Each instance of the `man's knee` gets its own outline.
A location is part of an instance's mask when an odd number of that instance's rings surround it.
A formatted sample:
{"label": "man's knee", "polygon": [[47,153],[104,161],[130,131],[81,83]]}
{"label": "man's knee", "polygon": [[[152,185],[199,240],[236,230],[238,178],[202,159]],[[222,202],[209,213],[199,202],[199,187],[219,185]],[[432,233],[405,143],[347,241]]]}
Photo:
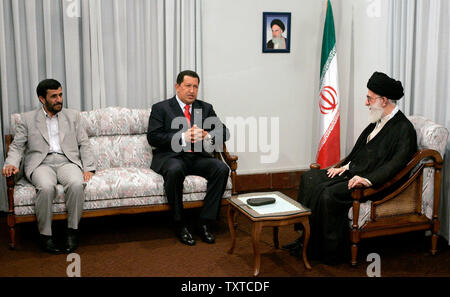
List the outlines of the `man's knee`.
{"label": "man's knee", "polygon": [[67,189],[73,192],[82,192],[84,191],[83,180],[74,179],[69,182],[67,186]]}
{"label": "man's knee", "polygon": [[301,179],[305,180],[304,181],[304,182],[308,182],[315,178],[318,174],[319,171],[316,169],[311,169],[302,174]]}
{"label": "man's knee", "polygon": [[55,184],[47,183],[46,184],[38,185],[36,187],[36,191],[38,195],[38,201],[35,201],[41,203],[45,201],[50,202],[52,202],[54,198],[56,193],[56,188],[55,190],[56,185]]}
{"label": "man's knee", "polygon": [[219,163],[218,163],[217,167],[217,171],[220,176],[227,177],[229,176],[229,172],[230,172],[229,168],[225,163],[221,162]]}
{"label": "man's knee", "polygon": [[54,194],[56,190],[56,188],[55,190],[56,184],[50,183],[43,183],[35,186],[37,191],[41,193],[48,194]]}
{"label": "man's knee", "polygon": [[174,163],[174,162],[167,167],[165,175],[164,174],[165,179],[184,179],[186,175],[185,170],[182,164],[180,163]]}

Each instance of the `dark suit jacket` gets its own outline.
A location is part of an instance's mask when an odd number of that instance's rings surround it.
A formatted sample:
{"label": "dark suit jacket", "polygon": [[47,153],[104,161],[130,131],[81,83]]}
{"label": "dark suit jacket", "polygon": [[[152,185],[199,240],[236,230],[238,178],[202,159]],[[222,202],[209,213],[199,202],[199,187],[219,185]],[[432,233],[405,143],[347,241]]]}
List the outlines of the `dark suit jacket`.
{"label": "dark suit jacket", "polygon": [[[156,103],[152,107],[149,122],[147,136],[148,143],[153,147],[153,157],[151,167],[155,172],[159,172],[164,162],[169,158],[185,153],[186,149],[181,152],[181,134],[189,128],[186,118],[175,97]],[[212,105],[203,101],[196,99],[192,105],[191,120],[191,125],[195,124],[206,131],[212,136],[217,151],[219,151],[223,142],[227,141],[230,137],[228,129],[225,126],[217,117]],[[202,152],[194,152],[206,157],[212,157],[212,155],[203,149]],[[187,148],[194,150],[194,147],[190,146]]]}
{"label": "dark suit jacket", "polygon": [[411,159],[414,154],[417,150],[417,139],[416,132],[412,124],[401,111],[398,111],[394,117],[390,119],[375,137],[367,143],[367,138],[375,127],[374,123],[369,125],[362,133],[359,137],[354,147],[349,155],[342,164],[345,165],[351,161],[349,170],[352,176],[357,175],[361,176],[370,180],[374,186],[382,184],[391,178],[403,168]]}

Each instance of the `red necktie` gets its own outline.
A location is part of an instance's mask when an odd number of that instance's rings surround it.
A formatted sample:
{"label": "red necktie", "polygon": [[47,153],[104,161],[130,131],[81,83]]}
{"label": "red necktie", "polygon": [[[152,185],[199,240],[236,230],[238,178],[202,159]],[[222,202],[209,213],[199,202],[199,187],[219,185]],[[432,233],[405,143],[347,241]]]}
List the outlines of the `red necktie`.
{"label": "red necktie", "polygon": [[191,115],[189,111],[190,106],[189,105],[185,105],[184,109],[185,108],[184,114],[187,120],[189,127],[191,126]]}

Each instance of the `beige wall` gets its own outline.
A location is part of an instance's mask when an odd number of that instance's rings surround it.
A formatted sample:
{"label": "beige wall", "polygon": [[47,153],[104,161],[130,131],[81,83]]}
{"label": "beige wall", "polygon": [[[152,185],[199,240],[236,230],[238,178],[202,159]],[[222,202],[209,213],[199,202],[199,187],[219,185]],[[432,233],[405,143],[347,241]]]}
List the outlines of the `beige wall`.
{"label": "beige wall", "polygon": [[[317,98],[319,79],[320,56],[326,0],[286,0],[280,1],[258,0],[208,0],[203,2],[203,50],[204,57],[202,75],[203,99],[213,104],[218,115],[224,121],[238,117],[251,121],[266,117],[270,124],[270,117],[278,118],[279,127],[279,159],[273,163],[261,163],[261,157],[269,155],[258,145],[258,152],[249,152],[249,145],[246,152],[235,152],[239,157],[239,174],[285,171],[308,168],[315,157],[318,139],[318,119]],[[385,1],[380,0],[380,18],[370,18],[367,13],[367,5],[377,4],[377,0],[348,0],[338,1],[332,1],[336,31],[341,99],[341,156],[347,154],[359,134],[367,123],[367,111],[364,105],[367,78],[376,70],[385,71],[387,23]],[[291,32],[291,53],[262,53],[262,15],[264,11],[275,12],[292,12]],[[234,130],[232,134],[234,146],[237,150],[239,132]],[[247,130],[247,141],[251,138]]]}

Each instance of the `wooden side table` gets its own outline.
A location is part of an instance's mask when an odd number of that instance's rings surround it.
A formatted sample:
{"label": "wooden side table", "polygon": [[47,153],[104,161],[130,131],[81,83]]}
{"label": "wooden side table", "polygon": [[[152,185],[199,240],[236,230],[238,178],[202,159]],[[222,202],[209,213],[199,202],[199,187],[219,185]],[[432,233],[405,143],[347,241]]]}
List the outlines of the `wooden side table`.
{"label": "wooden side table", "polygon": [[[282,226],[300,223],[304,226],[303,259],[306,269],[310,270],[311,268],[306,256],[307,247],[310,235],[309,217],[311,211],[289,197],[279,192],[266,192],[262,193],[251,193],[229,197],[230,204],[228,206],[228,223],[232,242],[228,253],[232,254],[234,250],[236,239],[236,232],[235,234],[237,216],[241,213],[245,215],[252,223],[252,241],[254,253],[254,276],[258,276],[260,269],[260,257],[259,244],[261,231],[263,227],[273,227],[273,239],[275,247],[279,249],[278,234],[278,228]],[[259,207],[253,207],[244,202],[250,197],[254,198],[259,196],[267,196],[276,197],[277,201],[275,204],[262,206],[266,211],[257,212]],[[285,211],[279,212],[276,204],[284,201],[290,204],[290,211]],[[271,212],[270,207],[275,211]]]}

